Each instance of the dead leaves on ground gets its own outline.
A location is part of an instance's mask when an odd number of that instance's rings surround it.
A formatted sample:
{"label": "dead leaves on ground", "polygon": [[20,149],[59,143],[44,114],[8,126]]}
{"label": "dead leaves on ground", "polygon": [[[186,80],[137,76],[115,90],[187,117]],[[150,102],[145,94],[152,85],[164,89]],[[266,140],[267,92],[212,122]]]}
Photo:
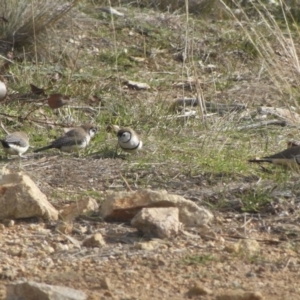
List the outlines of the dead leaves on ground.
{"label": "dead leaves on ground", "polygon": [[56,109],[68,104],[73,100],[68,96],[57,93],[56,94],[52,94],[48,97],[47,102],[48,100],[48,104],[51,109]]}

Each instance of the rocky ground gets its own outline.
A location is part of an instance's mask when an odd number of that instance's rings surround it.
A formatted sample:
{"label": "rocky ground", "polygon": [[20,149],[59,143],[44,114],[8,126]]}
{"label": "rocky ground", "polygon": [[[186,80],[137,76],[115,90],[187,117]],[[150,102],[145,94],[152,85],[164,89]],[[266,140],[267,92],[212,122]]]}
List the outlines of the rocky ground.
{"label": "rocky ground", "polygon": [[[222,189],[216,185],[195,193],[199,179],[185,177],[177,181],[185,182],[184,188],[174,188],[174,182],[170,182],[169,192],[184,194],[188,200],[192,190],[195,196],[192,200],[201,206],[212,199],[219,200],[225,192],[230,193],[232,204],[236,211],[222,212],[213,211],[214,219],[211,226],[203,228],[185,228],[176,236],[164,239],[152,238],[145,238],[128,223],[103,222],[97,213],[90,217],[77,219],[73,224],[73,229],[66,234],[59,233],[55,229],[57,222],[47,222],[37,219],[6,221],[1,228],[1,299],[5,299],[5,286],[11,282],[23,279],[70,287],[84,291],[90,299],[183,299],[191,297],[198,299],[264,299],[299,299],[298,276],[299,278],[297,246],[300,230],[295,217],[289,217],[289,207],[280,207],[281,214],[241,214],[237,209],[238,194],[255,183],[255,179],[246,186],[236,183],[232,183]],[[17,159],[9,161],[10,168],[21,169],[27,172],[47,195],[49,200],[57,209],[61,209],[71,202],[89,196],[101,200],[106,190],[126,190],[127,186],[120,174],[127,174],[130,169],[130,162],[118,159],[77,158],[57,156],[55,154],[22,159],[21,166]],[[79,246],[77,242],[96,232],[101,233],[106,243],[102,246],[94,247]],[[159,183],[159,167],[156,175],[152,180]],[[169,183],[162,183],[160,188],[167,188]],[[241,293],[238,298],[233,298],[232,293]],[[242,294],[245,292],[260,292],[255,294]],[[131,185],[134,191],[138,186]],[[225,297],[229,292],[230,298]]]}

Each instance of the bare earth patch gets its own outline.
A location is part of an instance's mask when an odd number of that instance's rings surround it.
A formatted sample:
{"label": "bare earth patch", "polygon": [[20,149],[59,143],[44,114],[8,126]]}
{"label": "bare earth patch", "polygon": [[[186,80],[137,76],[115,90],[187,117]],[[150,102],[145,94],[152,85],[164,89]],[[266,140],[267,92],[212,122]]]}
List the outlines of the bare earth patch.
{"label": "bare earth patch", "polygon": [[[232,290],[259,291],[268,299],[298,299],[299,288],[297,283],[299,279],[297,251],[300,229],[297,224],[292,224],[291,218],[268,215],[231,213],[215,213],[215,219],[210,229],[185,228],[177,237],[162,240],[158,239],[148,240],[139,235],[129,224],[107,223],[100,220],[96,216],[78,219],[74,224],[75,230],[70,237],[82,241],[88,233],[101,232],[107,244],[100,248],[79,248],[67,237],[54,230],[54,224],[46,224],[37,220],[18,220],[13,227],[2,227],[1,232],[1,277],[2,295],[4,295],[4,287],[7,282],[23,278],[51,284],[68,286],[85,291],[91,299],[106,299],[110,297],[117,299],[180,299],[187,298],[186,294],[195,283],[213,291],[212,295],[206,295],[204,299],[215,299],[216,295]],[[49,200],[59,209],[69,202],[84,197],[87,191],[92,191],[101,204],[101,196],[106,190],[121,189],[125,190],[126,186],[120,174],[127,174],[130,162],[118,159],[77,158],[46,155],[41,157],[22,160],[23,169],[34,178],[44,192],[55,197],[49,196]],[[202,199],[204,203],[214,195],[216,202],[221,195],[218,186],[214,184],[202,191]],[[253,251],[238,245],[246,238],[259,244],[258,249]],[[188,199],[189,189],[195,190],[195,181],[181,177],[181,181],[185,183],[184,194]],[[11,161],[10,167],[20,168],[18,161]],[[235,192],[243,188],[243,184],[235,183]],[[159,176],[152,173],[152,180],[159,183]],[[135,189],[133,178],[127,178],[130,185]],[[171,181],[169,190],[176,191]],[[161,182],[161,187],[165,187],[169,184]],[[271,224],[282,225],[277,228]]]}

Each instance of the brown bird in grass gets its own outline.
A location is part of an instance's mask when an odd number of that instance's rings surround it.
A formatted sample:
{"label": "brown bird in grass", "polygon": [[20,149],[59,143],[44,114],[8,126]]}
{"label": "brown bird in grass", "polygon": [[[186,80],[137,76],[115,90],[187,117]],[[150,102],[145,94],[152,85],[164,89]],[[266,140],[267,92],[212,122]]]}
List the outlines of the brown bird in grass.
{"label": "brown bird in grass", "polygon": [[300,146],[296,146],[293,144],[288,143],[288,148],[278,153],[268,156],[265,157],[252,159],[248,160],[248,162],[253,163],[261,163],[265,162],[286,167],[287,168],[300,168]]}
{"label": "brown bird in grass", "polygon": [[63,152],[70,152],[77,151],[83,149],[87,147],[91,139],[95,134],[97,132],[97,128],[95,126],[88,124],[77,127],[65,133],[65,135],[58,138],[48,145],[44,147],[35,150],[34,152],[38,152],[54,148],[59,150]]}
{"label": "brown bird in grass", "polygon": [[54,94],[50,95],[48,99],[47,99],[49,107],[52,109],[56,109],[61,107],[70,103],[72,99],[68,96],[60,94]]}

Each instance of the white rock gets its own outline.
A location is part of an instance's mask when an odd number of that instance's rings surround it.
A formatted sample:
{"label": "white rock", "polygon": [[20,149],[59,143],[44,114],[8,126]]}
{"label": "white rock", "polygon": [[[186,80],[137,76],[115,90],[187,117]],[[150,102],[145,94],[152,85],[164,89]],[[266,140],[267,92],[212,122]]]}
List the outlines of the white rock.
{"label": "white rock", "polygon": [[133,226],[146,235],[151,237],[168,238],[176,236],[180,227],[178,212],[178,208],[174,207],[169,207],[167,208],[143,208],[131,221],[131,225]]}
{"label": "white rock", "polygon": [[69,246],[67,244],[57,243],[56,246],[56,251],[64,251],[62,252],[67,251],[69,250]]}
{"label": "white rock", "polygon": [[23,281],[8,284],[6,291],[7,295],[6,296],[6,300],[86,300],[87,296],[84,292],[70,288],[62,286],[58,286],[50,285],[43,283],[39,283],[31,281],[27,282]]}
{"label": "white rock", "polygon": [[35,217],[41,217],[47,220],[58,220],[58,212],[48,201],[46,195],[42,193],[30,177],[22,172],[12,173],[5,169],[0,179],[0,219],[13,219]]}
{"label": "white rock", "polygon": [[140,190],[132,192],[120,192],[108,194],[101,206],[100,211],[101,216],[107,221],[130,221],[142,208],[151,207],[177,207],[179,210],[179,221],[188,226],[201,226],[209,223],[213,218],[212,213],[206,209],[199,206],[197,204],[178,195],[170,194],[165,191]]}

